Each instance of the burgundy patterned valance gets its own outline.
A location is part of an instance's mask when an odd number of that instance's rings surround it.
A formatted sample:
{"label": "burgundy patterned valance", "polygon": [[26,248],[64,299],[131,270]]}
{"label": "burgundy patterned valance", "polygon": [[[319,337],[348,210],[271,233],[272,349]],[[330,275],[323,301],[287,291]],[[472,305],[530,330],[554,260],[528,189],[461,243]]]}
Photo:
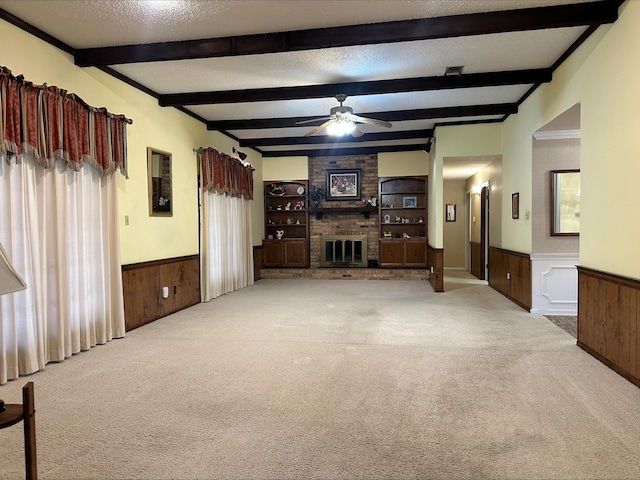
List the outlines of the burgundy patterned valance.
{"label": "burgundy patterned valance", "polygon": [[58,159],[64,160],[68,167],[76,171],[80,169],[84,163],[89,163],[104,175],[112,173],[118,168],[126,178],[127,174],[127,148],[126,125],[132,122],[122,115],[111,114],[104,108],[91,107],[74,94],[54,86],[36,85],[24,80],[22,76],[14,77],[6,67],[0,67],[0,155],[6,155],[8,163],[13,157],[19,162],[22,154],[32,154],[38,163],[47,168],[53,167]]}
{"label": "burgundy patterned valance", "polygon": [[205,191],[215,192],[232,196],[237,197],[243,196],[247,199],[253,199],[253,167],[245,164],[241,161],[210,147],[202,150],[202,183]]}

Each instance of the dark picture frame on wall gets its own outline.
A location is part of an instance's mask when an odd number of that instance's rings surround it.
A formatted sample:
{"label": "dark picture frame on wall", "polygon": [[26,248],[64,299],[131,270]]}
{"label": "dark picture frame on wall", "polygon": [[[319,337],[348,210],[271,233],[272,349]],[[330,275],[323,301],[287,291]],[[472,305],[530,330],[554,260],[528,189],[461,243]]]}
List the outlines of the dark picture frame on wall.
{"label": "dark picture frame on wall", "polygon": [[519,192],[512,194],[512,219],[519,219]]}
{"label": "dark picture frame on wall", "polygon": [[445,221],[448,222],[456,222],[456,204],[446,204],[445,217]]}
{"label": "dark picture frame on wall", "polygon": [[332,169],[327,171],[326,176],[327,191],[326,200],[330,201],[339,200],[361,200],[361,169]]}

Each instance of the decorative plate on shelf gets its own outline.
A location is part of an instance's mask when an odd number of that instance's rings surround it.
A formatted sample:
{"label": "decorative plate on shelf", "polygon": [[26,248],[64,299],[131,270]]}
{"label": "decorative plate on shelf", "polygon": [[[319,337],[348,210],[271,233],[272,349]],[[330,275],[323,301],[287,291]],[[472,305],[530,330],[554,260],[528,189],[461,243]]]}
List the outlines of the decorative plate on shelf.
{"label": "decorative plate on shelf", "polygon": [[304,187],[301,186],[297,188],[297,193],[300,195],[304,194]]}

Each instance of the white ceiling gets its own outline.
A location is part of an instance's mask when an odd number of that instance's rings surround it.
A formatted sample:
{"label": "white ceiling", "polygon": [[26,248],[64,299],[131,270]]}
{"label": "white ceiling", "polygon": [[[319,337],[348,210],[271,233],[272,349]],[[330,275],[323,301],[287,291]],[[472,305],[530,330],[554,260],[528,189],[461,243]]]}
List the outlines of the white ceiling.
{"label": "white ceiling", "polygon": [[[296,0],[0,0],[0,16],[44,38],[48,34],[79,61],[84,53],[98,66],[159,98],[160,104],[173,99],[166,95],[205,92],[213,92],[216,99],[189,103],[180,98],[176,107],[238,140],[241,148],[253,148],[265,155],[326,154],[331,149],[338,153],[353,152],[421,149],[427,144],[437,124],[503,121],[510,113],[502,112],[504,105],[515,108],[541,81],[493,82],[480,81],[479,85],[463,84],[473,76],[545,69],[550,75],[557,62],[590,27],[614,20],[598,18],[600,8],[617,11],[618,0]],[[191,44],[159,44],[144,48],[144,44],[207,39],[231,40],[242,49],[243,40],[276,42],[294,37],[311,43],[308,49],[280,51],[259,50],[256,54],[229,53],[212,57],[157,60],[153,57],[100,63],[108,47],[137,45],[133,52],[170,53]],[[323,129],[310,139],[303,136],[322,121],[299,126],[296,122],[305,118],[326,117],[337,102],[334,95],[339,93],[351,93],[345,102],[356,114],[389,121],[394,125],[389,129],[373,125],[358,125],[365,135],[357,139],[328,137]],[[431,35],[439,38],[395,38],[388,44],[373,38],[387,22],[408,20],[414,22],[389,29],[395,35]],[[463,66],[462,89],[442,77],[447,66]],[[437,85],[397,92],[396,84],[410,78]],[[331,46],[317,44],[318,38],[331,39],[335,36],[342,44]],[[366,91],[375,82],[386,81],[382,93]],[[266,89],[287,90],[284,100]],[[252,125],[257,120],[277,120],[279,124]],[[188,52],[197,54],[205,47],[200,42]],[[416,21],[437,18],[428,28]],[[319,96],[310,90],[317,85],[324,88]],[[566,4],[571,13],[552,10]],[[215,123],[233,120],[245,120],[242,124]],[[326,28],[330,31],[307,32],[303,30]],[[535,19],[527,28],[524,17]],[[486,24],[492,33],[480,33]],[[287,32],[294,32],[303,36],[289,37]],[[353,26],[345,31],[333,27]],[[584,14],[587,20],[573,20]],[[249,98],[257,91],[259,99]]]}

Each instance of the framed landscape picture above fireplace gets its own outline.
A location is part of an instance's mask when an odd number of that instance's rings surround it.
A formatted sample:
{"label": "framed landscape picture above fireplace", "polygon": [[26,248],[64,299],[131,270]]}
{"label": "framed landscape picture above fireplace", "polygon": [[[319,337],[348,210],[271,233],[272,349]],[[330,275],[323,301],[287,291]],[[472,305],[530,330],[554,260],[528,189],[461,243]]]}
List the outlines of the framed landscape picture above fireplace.
{"label": "framed landscape picture above fireplace", "polygon": [[361,169],[333,169],[327,171],[327,193],[326,200],[361,200]]}

